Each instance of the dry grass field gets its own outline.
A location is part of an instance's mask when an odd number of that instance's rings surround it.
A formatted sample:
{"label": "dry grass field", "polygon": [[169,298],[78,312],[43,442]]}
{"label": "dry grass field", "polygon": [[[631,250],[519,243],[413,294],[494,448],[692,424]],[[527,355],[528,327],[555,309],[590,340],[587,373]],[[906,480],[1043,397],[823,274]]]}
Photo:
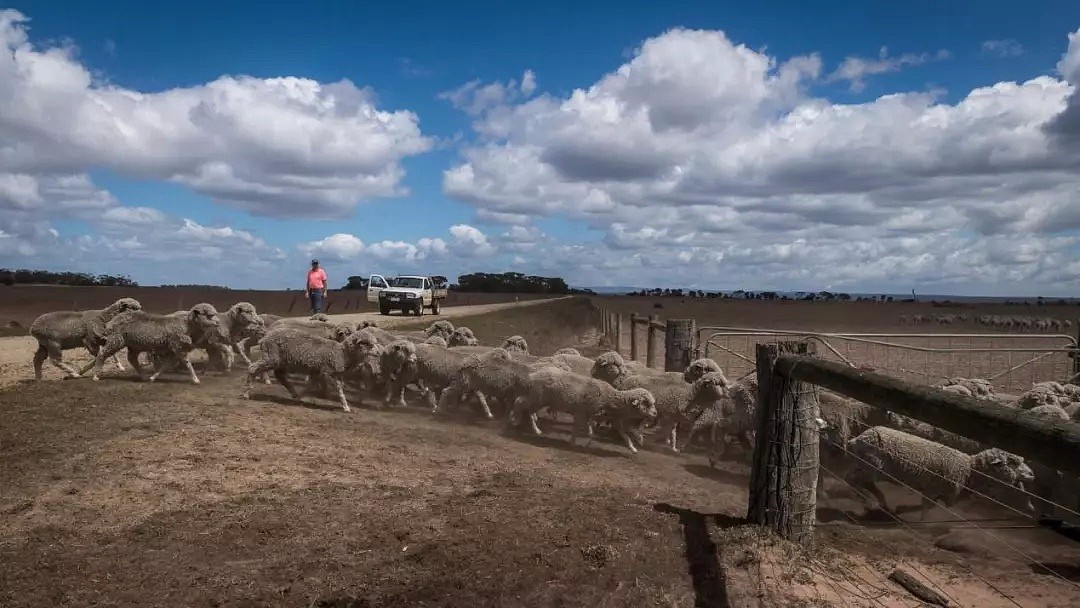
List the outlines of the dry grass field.
{"label": "dry grass field", "polygon": [[[504,432],[500,425],[465,414],[434,418],[417,403],[405,409],[378,409],[366,403],[345,415],[330,401],[300,404],[289,399],[281,386],[257,386],[250,402],[238,399],[242,376],[202,373],[204,385],[192,386],[179,374],[152,385],[108,369],[105,379],[18,383],[0,391],[0,606],[268,606],[383,607],[412,606],[726,606],[733,590],[720,587],[719,568],[739,575],[759,606],[910,606],[918,604],[882,577],[898,564],[927,574],[965,606],[1011,606],[986,580],[1024,606],[1077,606],[1078,588],[1030,567],[973,530],[947,523],[889,528],[840,484],[830,482],[830,502],[820,505],[818,547],[805,554],[734,525],[746,509],[747,468],[736,461],[711,470],[698,452],[673,455],[656,446],[630,459],[622,446],[600,440],[587,447],[567,444],[565,422],[545,421],[547,436],[536,438]],[[587,300],[578,298],[453,320],[491,344],[512,333],[523,334],[538,355],[573,345],[592,356],[599,352],[596,311]],[[1074,580],[1080,580],[1080,551],[1049,532],[1024,526],[992,532]],[[740,323],[791,324],[793,315],[807,314],[811,324],[849,316],[826,306],[780,308],[778,304]],[[7,299],[0,304],[0,318],[45,312],[21,301],[9,312]],[[1002,517],[974,503],[964,506],[969,517]],[[243,292],[224,292],[223,307]],[[627,307],[645,303],[603,299]],[[667,300],[662,316],[674,316]],[[948,519],[935,508],[932,520]]]}

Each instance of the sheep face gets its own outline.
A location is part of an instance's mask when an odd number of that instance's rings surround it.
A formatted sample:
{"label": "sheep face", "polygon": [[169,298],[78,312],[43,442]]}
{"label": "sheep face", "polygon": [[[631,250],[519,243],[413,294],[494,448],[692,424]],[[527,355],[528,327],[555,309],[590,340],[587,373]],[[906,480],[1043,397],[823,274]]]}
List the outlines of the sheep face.
{"label": "sheep face", "polygon": [[[972,458],[972,467],[976,471],[1011,486],[1023,489],[1025,485],[1034,481],[1034,474],[1030,466],[1025,463],[1022,457],[1004,451],[998,448],[992,448],[975,454]],[[1001,484],[990,484],[990,487],[999,486]]]}
{"label": "sheep face", "polygon": [[591,373],[592,377],[609,383],[613,382],[628,372],[624,361],[619,353],[613,352],[609,352],[601,355],[595,360]]}
{"label": "sheep face", "polygon": [[503,348],[510,352],[520,352],[526,354],[528,353],[528,345],[526,340],[522,336],[516,335],[505,339],[502,345]]}
{"label": "sheep face", "polygon": [[382,348],[371,334],[356,332],[347,336],[343,341],[346,354],[350,367],[359,365],[372,367],[377,373],[378,369],[378,361],[382,354]]}
{"label": "sheep face", "polygon": [[120,298],[106,309],[115,316],[126,312],[143,310],[140,302],[132,298]]}
{"label": "sheep face", "polygon": [[258,316],[255,306],[246,302],[240,302],[229,308],[228,314],[233,324],[239,326],[244,326],[252,324],[257,321],[261,322]]}
{"label": "sheep face", "polygon": [[338,342],[343,342],[354,333],[353,327],[345,323],[341,323],[332,328],[330,334],[330,338]]}
{"label": "sheep face", "polygon": [[395,374],[399,371],[415,365],[417,358],[415,345],[411,342],[403,340],[399,340],[391,344],[385,349],[381,358],[383,370],[389,373]]}
{"label": "sheep face", "polygon": [[448,346],[475,346],[479,345],[479,341],[475,337],[470,329],[466,327],[458,327],[452,332],[448,342]]}
{"label": "sheep face", "polygon": [[444,320],[439,320],[430,325],[425,331],[426,335],[430,337],[440,337],[445,340],[451,336],[455,328],[451,322]]}
{"label": "sheep face", "polygon": [[714,360],[707,358],[703,358],[692,361],[684,372],[684,378],[687,382],[692,384],[698,379],[711,372],[720,372],[721,368]]}
{"label": "sheep face", "polygon": [[199,334],[213,334],[220,325],[217,310],[211,305],[206,303],[202,303],[194,306],[186,315],[189,326]]}
{"label": "sheep face", "polygon": [[640,388],[637,388],[628,390],[629,396],[629,403],[634,413],[649,419],[654,420],[658,417],[655,398],[648,390]]}
{"label": "sheep face", "polygon": [[357,331],[361,331],[369,327],[377,327],[377,322],[366,320],[357,324]]}

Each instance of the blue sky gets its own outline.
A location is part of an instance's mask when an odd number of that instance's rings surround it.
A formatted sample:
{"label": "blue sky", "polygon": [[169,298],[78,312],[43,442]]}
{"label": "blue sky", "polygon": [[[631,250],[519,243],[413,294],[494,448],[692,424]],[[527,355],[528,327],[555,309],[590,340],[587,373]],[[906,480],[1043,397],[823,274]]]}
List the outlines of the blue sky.
{"label": "blue sky", "polygon": [[[9,83],[0,93],[19,96],[7,115],[0,109],[0,134],[12,144],[0,163],[0,247],[0,264],[129,273],[142,282],[227,282],[238,287],[281,287],[294,283],[309,255],[318,255],[336,277],[367,272],[510,270],[564,275],[574,284],[769,289],[930,290],[943,293],[1076,294],[1079,210],[1075,131],[1053,129],[1074,105],[1070,37],[1080,26],[1080,4],[1073,2],[746,3],[625,1],[524,4],[501,2],[320,3],[312,8],[259,3],[25,2],[12,7],[5,37]],[[397,113],[390,144],[367,153],[363,117],[375,112]],[[301,78],[321,101],[296,109],[287,91],[261,83],[284,77]],[[332,97],[364,100],[344,124],[329,119],[316,106]],[[32,58],[62,55],[56,78],[26,75]],[[213,120],[188,132],[170,127],[192,118],[191,108],[208,108]],[[258,99],[266,129],[253,137],[244,100]],[[213,92],[224,76],[243,79],[226,105]],[[337,136],[355,139],[358,152],[318,149]],[[75,117],[63,126],[33,110],[55,99],[54,115]],[[156,95],[163,103],[126,106],[125,98]],[[974,90],[988,90],[993,100],[964,104]],[[74,66],[91,75],[84,87],[65,69]],[[206,180],[223,166],[231,173],[225,181]],[[344,94],[326,87],[343,80],[353,83]],[[166,99],[194,99],[183,112]]]}

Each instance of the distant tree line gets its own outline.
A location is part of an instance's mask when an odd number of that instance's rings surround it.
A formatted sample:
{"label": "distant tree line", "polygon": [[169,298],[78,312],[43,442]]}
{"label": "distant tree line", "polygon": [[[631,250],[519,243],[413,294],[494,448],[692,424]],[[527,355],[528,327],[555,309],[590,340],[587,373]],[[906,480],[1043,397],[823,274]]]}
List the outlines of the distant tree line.
{"label": "distant tree line", "polygon": [[186,289],[215,290],[223,290],[221,291],[231,290],[231,288],[226,286],[201,284],[164,284],[159,287],[165,288]]}
{"label": "distant tree line", "polygon": [[498,293],[568,294],[572,291],[563,278],[557,277],[544,277],[512,272],[504,273],[472,273],[459,276],[457,284],[451,285],[449,289],[465,292]]}
{"label": "distant tree line", "polygon": [[20,284],[33,284],[79,286],[113,286],[136,287],[139,284],[126,275],[112,275],[104,274],[96,275],[84,273],[47,271],[43,270],[15,269],[0,268],[0,283],[9,286]]}

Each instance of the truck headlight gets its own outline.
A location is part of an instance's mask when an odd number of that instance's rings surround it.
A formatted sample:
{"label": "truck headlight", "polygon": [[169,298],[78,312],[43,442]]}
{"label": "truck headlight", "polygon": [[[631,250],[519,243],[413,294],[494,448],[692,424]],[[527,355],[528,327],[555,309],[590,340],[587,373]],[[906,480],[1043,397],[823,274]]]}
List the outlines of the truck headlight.
{"label": "truck headlight", "polygon": [[412,293],[408,293],[407,295],[406,293],[406,297],[410,299],[415,299],[418,297],[417,294]]}

